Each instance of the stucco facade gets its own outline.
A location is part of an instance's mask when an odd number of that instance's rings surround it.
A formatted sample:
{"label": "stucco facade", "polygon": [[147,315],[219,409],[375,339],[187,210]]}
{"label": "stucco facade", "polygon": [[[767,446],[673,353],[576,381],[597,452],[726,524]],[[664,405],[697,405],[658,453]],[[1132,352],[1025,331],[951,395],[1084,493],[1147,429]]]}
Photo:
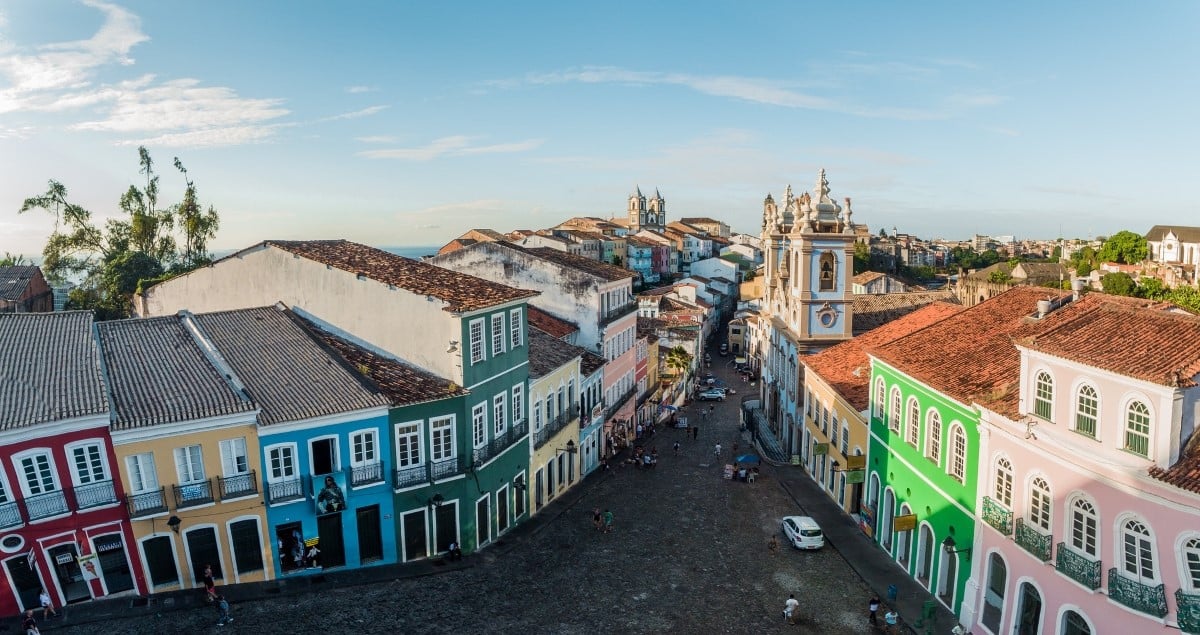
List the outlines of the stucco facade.
{"label": "stucco facade", "polygon": [[[865,417],[849,403],[832,387],[817,374],[806,369],[804,377],[805,396],[803,416],[805,428],[802,445],[807,451],[807,464],[809,473],[846,513],[858,517],[864,484],[862,468],[851,472],[849,457],[854,456],[856,461],[864,461],[869,445],[868,426]],[[824,447],[820,454],[813,450],[819,445]]]}

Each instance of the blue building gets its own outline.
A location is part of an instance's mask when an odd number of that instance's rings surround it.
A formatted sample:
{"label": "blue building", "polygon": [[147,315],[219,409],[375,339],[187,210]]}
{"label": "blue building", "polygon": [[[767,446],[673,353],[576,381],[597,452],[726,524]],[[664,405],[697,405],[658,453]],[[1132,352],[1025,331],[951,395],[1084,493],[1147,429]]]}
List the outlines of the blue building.
{"label": "blue building", "polygon": [[273,541],[274,566],[280,576],[331,567],[355,567],[397,561],[396,544],[389,531],[394,502],[387,478],[391,471],[391,458],[386,449],[390,435],[388,398],[332,351],[314,339],[297,316],[284,308],[262,307],[196,315],[195,320],[260,409],[258,427],[269,533]]}

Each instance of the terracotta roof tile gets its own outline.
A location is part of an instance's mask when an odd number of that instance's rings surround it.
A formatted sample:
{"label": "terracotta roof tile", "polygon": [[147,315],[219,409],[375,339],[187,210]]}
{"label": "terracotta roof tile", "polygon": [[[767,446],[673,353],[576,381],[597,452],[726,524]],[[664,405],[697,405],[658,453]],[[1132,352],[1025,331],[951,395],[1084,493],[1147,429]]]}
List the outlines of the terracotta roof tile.
{"label": "terracotta roof tile", "polygon": [[527,308],[529,325],[560,339],[568,336],[579,331],[579,327],[572,323],[557,317],[533,306],[529,305]]}
{"label": "terracotta roof tile", "polygon": [[885,277],[886,274],[872,271],[866,271],[852,277],[851,282],[858,284],[865,284],[882,277]]}
{"label": "terracotta roof tile", "polygon": [[978,402],[1003,414],[1014,415],[1017,408],[1020,361],[1018,352],[1011,340],[1012,335],[1025,324],[1025,318],[1036,313],[1038,301],[1068,295],[1051,289],[1036,287],[1016,287],[975,306],[955,314],[937,323],[884,345],[868,348],[868,352],[912,377],[965,404]]}
{"label": "terracotta roof tile", "polygon": [[1179,488],[1195,493],[1200,494],[1200,451],[1194,448],[1191,452],[1181,457],[1174,465],[1167,469],[1153,467],[1149,469],[1149,476]]}
{"label": "terracotta roof tile", "polygon": [[853,330],[856,334],[870,331],[935,301],[958,303],[958,301],[951,290],[914,292],[883,294],[854,294],[853,299]]}
{"label": "terracotta roof tile", "polygon": [[581,359],[581,373],[583,377],[588,377],[603,368],[607,360],[602,356],[589,352],[585,350]]}
{"label": "terracotta roof tile", "polygon": [[264,243],[317,262],[404,289],[413,293],[437,298],[446,303],[445,311],[463,312],[474,311],[539,294],[535,291],[518,289],[394,254],[368,246],[343,240],[288,241],[270,240]]}
{"label": "terracotta roof tile", "polygon": [[1090,292],[1081,299],[1051,313],[1045,318],[1014,333],[1015,342],[1031,349],[1126,376],[1170,387],[1192,387],[1196,385],[1195,376],[1200,373],[1200,316],[1170,310],[1173,305],[1146,300]]}
{"label": "terracotta roof tile", "polygon": [[530,374],[531,379],[539,378],[551,373],[575,359],[581,357],[585,349],[567,343],[551,335],[536,328],[529,328],[529,347],[528,351]]}
{"label": "terracotta roof tile", "polygon": [[633,278],[637,275],[633,272],[607,263],[600,262],[589,258],[568,253],[549,248],[523,248],[527,253],[562,266],[569,267],[592,275],[608,281],[614,281]]}
{"label": "terracotta roof tile", "polygon": [[451,381],[435,375],[427,371],[375,352],[338,336],[297,315],[296,320],[305,327],[311,335],[328,346],[350,366],[355,369],[387,396],[393,406],[404,406],[452,398],[468,394],[467,390]]}
{"label": "terracotta roof tile", "polygon": [[934,302],[907,315],[814,355],[801,357],[801,362],[809,369],[818,375],[854,407],[860,411],[867,408],[869,399],[870,363],[865,348],[883,345],[940,321],[963,310],[963,306],[944,302]]}

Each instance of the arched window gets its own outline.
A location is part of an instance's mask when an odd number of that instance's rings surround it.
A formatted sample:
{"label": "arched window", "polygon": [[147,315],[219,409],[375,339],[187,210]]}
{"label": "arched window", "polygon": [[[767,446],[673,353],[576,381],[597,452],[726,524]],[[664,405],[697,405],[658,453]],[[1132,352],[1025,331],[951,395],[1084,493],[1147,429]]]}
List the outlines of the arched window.
{"label": "arched window", "polygon": [[1032,482],[1031,486],[1029,516],[1030,524],[1040,529],[1045,533],[1050,533],[1052,501],[1050,488],[1046,480],[1041,477],[1037,477]]}
{"label": "arched window", "polygon": [[836,289],[836,272],[835,259],[832,252],[825,252],[820,256],[819,263],[819,277],[820,275],[819,288],[820,291],[831,291]]}
{"label": "arched window", "polygon": [[877,418],[884,418],[885,408],[886,410],[885,393],[885,386],[883,378],[881,377],[876,379],[875,401],[874,405]]}
{"label": "arched window", "polygon": [[1149,530],[1139,519],[1128,519],[1121,526],[1122,553],[1121,570],[1130,577],[1141,581],[1150,582],[1154,581],[1156,577],[1154,561],[1153,547]]}
{"label": "arched window", "polygon": [[880,480],[878,474],[873,472],[870,478],[867,494],[867,499],[866,503],[868,507],[878,511],[878,507],[880,484]]}
{"label": "arched window", "polygon": [[1094,507],[1090,501],[1079,497],[1071,504],[1071,511],[1070,544],[1076,551],[1093,558],[1098,555],[1097,536],[1098,516]]}
{"label": "arched window", "polygon": [[898,387],[893,387],[891,395],[891,403],[889,415],[889,427],[893,432],[900,433],[902,425],[901,414],[901,394]]}
{"label": "arched window", "polygon": [[1002,557],[996,553],[992,553],[989,558],[988,567],[987,587],[985,595],[985,603],[983,609],[982,624],[993,633],[998,633],[1000,624],[1002,620],[1007,579],[1007,567]]}
{"label": "arched window", "polygon": [[1007,458],[1001,457],[996,462],[994,490],[996,501],[1007,507],[1011,508],[1012,502],[1012,489],[1013,477],[1012,466],[1010,462]]}
{"label": "arched window", "polygon": [[1053,380],[1048,372],[1044,371],[1039,371],[1036,376],[1035,383],[1035,408],[1034,413],[1039,417],[1048,421],[1052,421],[1053,405]]}
{"label": "arched window", "polygon": [[926,455],[931,461],[940,466],[941,423],[940,420],[940,414],[935,410],[930,410],[927,415],[926,420],[927,435],[926,450]]}
{"label": "arched window", "polygon": [[908,401],[908,419],[906,423],[907,427],[906,430],[907,442],[915,448],[919,447],[919,433],[920,407],[918,402],[914,397],[910,397]]}
{"label": "arched window", "polygon": [[948,462],[949,473],[953,478],[961,483],[965,481],[967,442],[964,431],[961,425],[956,423],[951,425],[950,436],[950,443],[951,455]]}
{"label": "arched window", "polygon": [[1095,389],[1088,385],[1084,385],[1079,388],[1076,401],[1075,431],[1093,438],[1096,438],[1098,415],[1098,395]]}
{"label": "arched window", "polygon": [[1149,457],[1150,423],[1150,414],[1149,409],[1143,402],[1135,401],[1129,404],[1126,414],[1124,449],[1144,457]]}
{"label": "arched window", "polygon": [[1190,582],[1192,592],[1200,591],[1200,538],[1191,538],[1183,544],[1181,552],[1184,562],[1186,575],[1183,580]]}
{"label": "arched window", "polygon": [[1060,632],[1064,635],[1093,635],[1093,631],[1085,618],[1075,611],[1069,610],[1063,614],[1063,623]]}

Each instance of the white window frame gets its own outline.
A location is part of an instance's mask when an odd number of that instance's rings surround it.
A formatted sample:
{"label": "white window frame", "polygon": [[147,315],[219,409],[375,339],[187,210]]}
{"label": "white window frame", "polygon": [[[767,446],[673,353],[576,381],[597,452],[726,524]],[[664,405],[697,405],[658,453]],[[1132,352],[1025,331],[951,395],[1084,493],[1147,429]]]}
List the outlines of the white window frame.
{"label": "white window frame", "polygon": [[902,402],[901,390],[897,387],[893,387],[890,394],[890,398],[888,410],[888,426],[891,431],[902,436],[903,419]]}
{"label": "white window frame", "polygon": [[[456,432],[456,418],[454,414],[435,417],[431,417],[429,421],[430,429],[430,453],[431,461],[435,462],[454,459],[457,455]],[[448,444],[438,442],[439,436],[448,440]],[[448,453],[443,452],[442,447],[441,446],[448,445]]]}
{"label": "white window frame", "polygon": [[1047,478],[1040,474],[1035,474],[1029,482],[1028,489],[1029,493],[1028,500],[1028,514],[1029,524],[1045,534],[1051,533],[1053,509],[1053,498],[1052,489]]}
{"label": "white window frame", "polygon": [[930,408],[926,413],[925,417],[927,438],[925,451],[926,457],[940,467],[942,426],[940,412],[934,408]]}
{"label": "white window frame", "polygon": [[881,419],[886,425],[886,411],[887,407],[886,396],[886,386],[883,377],[877,377],[875,385],[875,394],[876,398],[875,409],[875,417]]}
{"label": "white window frame", "polygon": [[505,328],[504,313],[497,313],[490,316],[491,352],[494,357],[504,353],[506,349],[505,346],[505,337],[506,333]]}
{"label": "white window frame", "polygon": [[[185,446],[175,447],[172,452],[175,460],[177,481],[179,485],[184,485],[204,482],[208,476],[204,464],[203,448],[201,444],[190,444]],[[184,473],[184,464],[180,463],[181,451],[183,457],[187,459],[188,474]],[[196,449],[198,459],[189,452],[192,448]],[[194,471],[198,468],[200,477]]]}
{"label": "white window frame", "polygon": [[[289,442],[269,445],[263,449],[267,464],[265,468],[267,475],[267,481],[272,483],[290,480],[300,477],[298,445],[296,442]],[[275,472],[274,460],[271,453],[276,450],[285,451],[290,454],[291,464],[290,469],[290,473],[286,474],[276,475]]]}
{"label": "white window frame", "polygon": [[[1143,458],[1150,458],[1153,453],[1152,438],[1154,414],[1147,401],[1137,398],[1129,400],[1123,411],[1121,447],[1127,452]],[[1134,431],[1131,426],[1133,410],[1136,405],[1142,406],[1145,410],[1145,431]],[[1133,448],[1130,442],[1131,437],[1141,438],[1147,448],[1144,453]]]}
{"label": "white window frame", "polygon": [[0,504],[14,502],[16,498],[13,493],[3,469],[0,469]]}
{"label": "white window frame", "polygon": [[1193,593],[1200,592],[1200,534],[1189,532],[1181,536],[1175,551],[1178,555],[1179,561],[1180,580],[1187,592]]}
{"label": "white window frame", "polygon": [[517,384],[512,387],[512,395],[511,418],[514,426],[520,424],[524,418],[524,410],[525,388],[524,384]]}
{"label": "white window frame", "polygon": [[[424,420],[414,420],[399,423],[394,426],[396,453],[396,469],[407,469],[421,466],[425,464],[424,437]],[[404,454],[402,447],[409,449],[410,457],[402,459]],[[411,458],[415,447],[416,460]],[[401,441],[408,441],[407,445]]]}
{"label": "white window frame", "polygon": [[523,329],[523,322],[522,309],[518,308],[510,310],[509,315],[510,349],[514,349],[519,347],[524,344]]}
{"label": "white window frame", "polygon": [[[1075,495],[1068,500],[1067,509],[1065,542],[1067,546],[1076,552],[1092,560],[1098,559],[1101,548],[1100,516],[1096,504],[1090,497]],[[1079,521],[1080,535],[1083,545],[1075,545],[1076,538],[1075,533],[1077,521]],[[1093,551],[1087,551],[1087,540],[1090,536],[1093,542]],[[1090,511],[1077,510],[1076,506],[1081,503],[1086,504]],[[1092,532],[1088,534],[1089,520]]]}
{"label": "white window frame", "polygon": [[483,447],[487,441],[486,427],[487,421],[487,413],[488,401],[483,401],[472,407],[472,434],[473,448],[478,449]]}
{"label": "white window frame", "polygon": [[[235,438],[223,439],[219,442],[219,447],[221,458],[222,473],[224,477],[229,477],[248,474],[250,470],[250,465],[246,441],[246,437],[233,437]],[[245,463],[244,469],[239,470],[237,464],[236,443],[241,441],[241,457]]]}
{"label": "white window frame", "polygon": [[993,497],[996,502],[1008,509],[1012,510],[1013,486],[1013,467],[1011,461],[1005,456],[1002,455],[997,457],[993,464]]}
{"label": "white window frame", "polygon": [[[32,448],[12,456],[12,461],[17,475],[18,475],[20,488],[25,497],[29,497],[62,490],[62,485],[53,454],[50,448]],[[34,459],[36,468],[36,457],[45,455],[51,480],[49,489],[43,489],[37,492],[33,492],[21,462],[27,458]],[[39,483],[39,488],[45,487],[45,483]]]}
{"label": "white window frame", "polygon": [[503,392],[494,396],[492,405],[493,423],[493,439],[499,439],[507,430],[507,417],[508,397],[507,393]]}
{"label": "white window frame", "polygon": [[[358,467],[380,463],[379,437],[377,428],[368,428],[352,431],[349,435],[350,461],[350,467]],[[364,456],[358,459],[358,453],[357,443],[360,438],[369,439],[370,451],[370,456]]]}
{"label": "white window frame", "polygon": [[[1127,579],[1139,581],[1144,584],[1157,584],[1160,580],[1159,561],[1155,536],[1150,523],[1141,517],[1128,514],[1119,517],[1116,527],[1115,563],[1118,574]],[[1128,536],[1136,536],[1135,540],[1142,541],[1146,544],[1137,543],[1134,547],[1132,562],[1137,571],[1132,573],[1128,569],[1130,562],[1127,557],[1130,553],[1127,543]],[[1145,531],[1145,535],[1127,531],[1129,523],[1138,523]],[[1142,574],[1148,565],[1150,576]],[[1148,557],[1144,551],[1149,551]]]}
{"label": "white window frame", "polygon": [[308,454],[308,459],[310,476],[319,476],[324,475],[315,473],[315,465],[313,449],[316,442],[324,440],[333,440],[332,447],[334,451],[332,458],[331,473],[336,473],[343,469],[344,465],[340,455],[341,451],[339,434],[328,434],[312,437],[306,440],[306,447]]}
{"label": "white window frame", "polygon": [[910,396],[907,403],[906,414],[907,418],[906,439],[907,443],[913,447],[919,449],[920,437],[920,405],[916,397]]}
{"label": "white window frame", "polygon": [[470,360],[472,365],[486,361],[485,339],[484,332],[484,318],[478,318],[470,321],[468,325],[470,356]]}
{"label": "white window frame", "polygon": [[[1042,369],[1035,372],[1033,386],[1033,398],[1034,406],[1032,414],[1049,422],[1053,422],[1055,383],[1053,376],[1048,370]],[[1047,394],[1043,397],[1042,390],[1045,385]],[[1044,408],[1045,412],[1038,412]]]}
{"label": "white window frame", "polygon": [[[155,491],[161,488],[158,477],[155,456],[153,452],[146,452],[127,455],[125,459],[126,471],[129,477],[129,488],[131,494],[140,494]],[[153,485],[147,487],[145,478],[146,474],[152,475]],[[149,463],[149,470],[147,470],[142,457],[148,457]],[[141,483],[135,482],[135,474],[142,476]],[[136,462],[137,468],[133,467]]]}
{"label": "white window frame", "polygon": [[949,436],[950,444],[950,455],[947,462],[947,473],[955,480],[961,483],[965,483],[965,477],[967,457],[969,450],[964,428],[961,423],[956,421],[951,423]]}
{"label": "white window frame", "polygon": [[[88,439],[69,444],[64,447],[65,453],[70,464],[71,479],[74,486],[77,486],[112,480],[112,473],[108,465],[107,446],[102,439]],[[76,450],[85,450],[89,448],[97,448],[101,475],[97,477],[90,472],[91,460],[88,461],[89,473],[89,480],[85,481],[80,478],[79,467],[74,454]]]}
{"label": "white window frame", "polygon": [[543,426],[542,404],[540,398],[534,395],[531,395],[531,407],[533,419],[533,431],[540,431]]}
{"label": "white window frame", "polygon": [[[1074,415],[1072,422],[1073,430],[1090,438],[1098,438],[1100,433],[1100,397],[1099,392],[1093,385],[1084,383],[1078,386],[1075,392]],[[1084,397],[1084,390],[1092,391],[1089,399],[1094,400],[1094,412],[1090,415],[1083,414],[1082,401]],[[1079,424],[1081,417],[1091,418],[1092,432],[1086,432],[1081,430]]]}

